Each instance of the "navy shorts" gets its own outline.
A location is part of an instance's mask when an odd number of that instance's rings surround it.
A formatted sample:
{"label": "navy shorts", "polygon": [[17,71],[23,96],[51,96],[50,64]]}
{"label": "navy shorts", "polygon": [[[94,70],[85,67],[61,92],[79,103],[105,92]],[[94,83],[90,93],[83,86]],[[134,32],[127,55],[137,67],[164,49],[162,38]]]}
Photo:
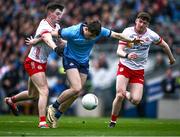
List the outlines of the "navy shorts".
{"label": "navy shorts", "polygon": [[77,68],[80,73],[87,74],[88,76],[89,70],[89,64],[88,60],[87,62],[82,64],[77,62],[76,60],[63,56],[63,66],[65,70],[65,71],[72,68]]}

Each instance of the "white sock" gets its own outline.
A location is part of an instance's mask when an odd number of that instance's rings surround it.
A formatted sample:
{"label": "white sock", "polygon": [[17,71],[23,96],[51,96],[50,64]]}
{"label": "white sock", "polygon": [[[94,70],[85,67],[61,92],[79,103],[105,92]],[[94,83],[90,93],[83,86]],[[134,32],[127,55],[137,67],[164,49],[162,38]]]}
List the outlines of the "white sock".
{"label": "white sock", "polygon": [[45,125],[46,123],[46,121],[42,121],[44,122],[39,122],[39,125]]}

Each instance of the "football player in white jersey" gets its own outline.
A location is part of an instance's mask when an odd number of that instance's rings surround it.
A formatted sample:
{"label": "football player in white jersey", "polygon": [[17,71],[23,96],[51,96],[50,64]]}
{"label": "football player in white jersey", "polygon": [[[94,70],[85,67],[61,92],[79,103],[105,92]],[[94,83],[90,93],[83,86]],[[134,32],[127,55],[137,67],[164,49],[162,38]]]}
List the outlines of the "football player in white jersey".
{"label": "football player in white jersey", "polygon": [[[39,123],[38,127],[41,128],[48,128],[48,126],[46,123],[46,109],[49,91],[45,73],[46,69],[47,59],[50,53],[53,50],[59,55],[63,54],[61,48],[56,46],[56,44],[54,44],[50,47],[47,43],[49,38],[48,38],[50,34],[46,32],[58,29],[60,28],[59,24],[61,17],[63,13],[64,6],[58,3],[49,3],[47,6],[47,15],[45,19],[41,20],[41,21],[36,31],[35,37],[37,37],[40,35],[43,37],[41,42],[38,42],[36,45],[32,46],[29,54],[27,58],[25,59],[24,64],[25,69],[29,76],[28,86],[28,90],[23,91],[16,95],[11,97],[7,97],[6,96],[5,101],[15,115],[18,115],[18,111],[17,107],[15,103],[26,100],[39,98],[38,103],[39,119]],[[58,38],[53,38],[53,40],[58,40]],[[52,41],[50,42],[54,42],[56,41]]]}
{"label": "football player in white jersey", "polygon": [[[148,52],[151,44],[154,44],[159,46],[163,48],[169,59],[169,63],[170,65],[175,63],[175,58],[174,58],[168,45],[159,35],[150,29],[148,27],[151,17],[149,13],[144,12],[140,12],[137,17],[135,21],[135,26],[126,28],[124,29],[123,34],[130,38],[139,38],[145,42],[140,44],[135,44],[133,45],[126,42],[120,41],[118,46],[117,53],[120,57],[119,67],[118,67],[116,83],[116,96],[112,104],[112,108],[111,119],[109,126],[111,128],[115,127],[116,121],[118,116],[121,109],[122,102],[124,98],[129,100],[131,102],[136,105],[139,104],[142,98],[143,91],[144,75],[144,68],[147,61],[148,56]],[[126,91],[128,84],[130,87],[129,91],[130,92]]]}

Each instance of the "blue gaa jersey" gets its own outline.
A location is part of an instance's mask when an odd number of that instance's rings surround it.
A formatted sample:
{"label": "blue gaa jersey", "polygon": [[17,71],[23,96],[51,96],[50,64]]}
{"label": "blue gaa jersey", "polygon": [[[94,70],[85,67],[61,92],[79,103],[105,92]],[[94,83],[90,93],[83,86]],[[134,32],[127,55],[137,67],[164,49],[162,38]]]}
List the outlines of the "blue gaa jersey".
{"label": "blue gaa jersey", "polygon": [[83,33],[83,26],[85,26],[84,24],[80,23],[81,24],[70,26],[72,27],[64,28],[59,30],[59,35],[65,40],[67,40],[67,45],[65,47],[64,52],[64,56],[75,60],[79,63],[88,63],[86,62],[90,60],[89,59],[90,53],[93,47],[93,46],[100,38],[105,37],[109,37],[111,34],[111,30],[107,29],[103,27],[101,27],[101,31],[99,35],[93,39],[86,39]]}

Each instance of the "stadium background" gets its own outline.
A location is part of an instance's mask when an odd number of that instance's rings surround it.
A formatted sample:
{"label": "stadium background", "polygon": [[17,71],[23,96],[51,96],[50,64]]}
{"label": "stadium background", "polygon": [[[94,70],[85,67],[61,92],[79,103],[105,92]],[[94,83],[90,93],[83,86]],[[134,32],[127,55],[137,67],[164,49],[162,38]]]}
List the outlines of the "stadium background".
{"label": "stadium background", "polygon": [[[176,0],[94,0],[69,0],[63,2],[66,8],[66,10],[60,23],[61,27],[65,27],[95,18],[99,18],[102,22],[103,26],[119,32],[121,32],[125,27],[133,25],[135,17],[139,11],[149,11],[152,15],[152,19],[150,27],[166,40],[172,50],[177,62],[173,67],[169,68],[167,58],[160,48],[152,46],[150,52],[150,57],[146,69],[146,80],[143,99],[140,105],[136,107],[126,101],[123,106],[123,110],[120,115],[123,117],[142,117],[165,118],[180,118],[180,60],[180,37],[180,1]],[[24,89],[27,89],[27,81],[28,77],[23,68],[23,61],[28,52],[30,47],[25,45],[24,41],[28,36],[33,35],[39,22],[44,17],[45,5],[49,2],[46,0],[1,0],[0,3],[0,84],[0,105],[0,115],[9,114],[9,111],[7,107],[3,102],[3,98],[18,93]],[[65,115],[100,116],[109,116],[110,114],[112,101],[115,95],[115,79],[118,60],[118,56],[116,55],[117,43],[119,42],[113,39],[109,40],[103,39],[97,43],[91,55],[90,67],[90,75],[84,90],[86,92],[94,92],[99,98],[100,104],[96,110],[92,111],[92,113],[88,113],[81,108],[80,100],[77,100]],[[66,83],[65,74],[63,71],[61,58],[59,58],[54,52],[49,58],[47,73],[50,92],[49,101],[50,104],[63,89],[67,88],[68,84]],[[172,74],[174,79],[175,88],[170,92],[164,92],[162,84],[163,79],[166,78],[166,74],[168,69],[172,70]],[[24,104],[19,104],[21,112],[26,115],[37,115],[36,101],[30,102],[29,101]]]}

